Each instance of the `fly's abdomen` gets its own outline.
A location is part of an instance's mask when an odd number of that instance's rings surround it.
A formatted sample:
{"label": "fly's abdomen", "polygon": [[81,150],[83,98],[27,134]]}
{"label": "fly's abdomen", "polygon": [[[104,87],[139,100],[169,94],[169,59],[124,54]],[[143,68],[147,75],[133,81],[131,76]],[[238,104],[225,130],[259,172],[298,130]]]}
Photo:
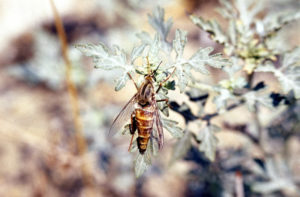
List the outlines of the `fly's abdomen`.
{"label": "fly's abdomen", "polygon": [[136,120],[138,132],[138,136],[137,141],[139,150],[142,155],[145,151],[146,151],[148,142],[151,135],[151,133],[153,129],[153,115],[154,115],[153,111],[150,111],[142,109],[136,109],[135,114],[136,112]]}

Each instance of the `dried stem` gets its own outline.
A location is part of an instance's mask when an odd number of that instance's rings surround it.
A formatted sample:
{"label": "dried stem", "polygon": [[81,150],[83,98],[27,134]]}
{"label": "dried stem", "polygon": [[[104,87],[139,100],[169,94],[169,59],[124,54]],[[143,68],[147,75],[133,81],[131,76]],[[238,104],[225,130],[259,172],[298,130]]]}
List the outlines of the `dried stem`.
{"label": "dried stem", "polygon": [[[52,10],[54,15],[55,23],[61,46],[63,58],[65,62],[66,74],[65,72],[66,82],[67,88],[70,99],[72,111],[72,115],[74,123],[75,135],[79,155],[82,156],[85,154],[86,150],[86,143],[82,133],[83,128],[80,116],[80,114],[78,96],[77,90],[73,82],[72,83],[71,75],[72,69],[71,62],[68,55],[68,48],[65,30],[64,29],[63,24],[55,5],[53,0],[50,0]],[[86,165],[82,165],[82,171],[84,178],[85,185],[90,183],[89,178],[89,174]]]}

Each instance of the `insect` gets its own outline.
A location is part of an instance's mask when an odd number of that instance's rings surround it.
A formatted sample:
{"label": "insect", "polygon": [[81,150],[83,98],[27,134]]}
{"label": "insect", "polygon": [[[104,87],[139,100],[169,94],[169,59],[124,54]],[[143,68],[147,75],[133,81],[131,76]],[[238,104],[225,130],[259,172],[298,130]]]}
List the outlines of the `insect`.
{"label": "insect", "polygon": [[155,96],[159,91],[162,87],[164,83],[168,80],[175,70],[164,80],[160,82],[159,86],[156,91],[154,86],[155,80],[155,74],[160,65],[160,63],[154,71],[150,71],[149,62],[148,60],[148,72],[145,76],[144,81],[140,87],[138,87],[129,73],[128,74],[134,83],[137,90],[137,93],[131,98],[118,115],[113,122],[111,127],[109,131],[109,135],[112,135],[120,129],[126,121],[130,118],[130,122],[129,129],[132,136],[128,150],[130,150],[136,130],[138,132],[137,145],[140,153],[142,154],[146,151],[149,140],[153,135],[153,130],[156,130],[157,134],[158,147],[161,151],[164,141],[163,127],[157,104],[158,102],[162,102],[164,101],[168,103],[168,99],[156,100]]}

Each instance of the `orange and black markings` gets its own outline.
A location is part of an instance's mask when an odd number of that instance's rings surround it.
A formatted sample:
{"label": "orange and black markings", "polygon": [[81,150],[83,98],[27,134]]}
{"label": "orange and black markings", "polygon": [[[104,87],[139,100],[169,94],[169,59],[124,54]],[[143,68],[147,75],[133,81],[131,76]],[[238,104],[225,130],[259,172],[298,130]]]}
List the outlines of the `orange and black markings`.
{"label": "orange and black markings", "polygon": [[135,110],[135,114],[136,126],[138,130],[138,136],[137,141],[139,150],[142,155],[145,151],[146,151],[148,142],[151,135],[152,129],[153,131],[154,113],[154,108],[151,106],[146,109],[137,109]]}

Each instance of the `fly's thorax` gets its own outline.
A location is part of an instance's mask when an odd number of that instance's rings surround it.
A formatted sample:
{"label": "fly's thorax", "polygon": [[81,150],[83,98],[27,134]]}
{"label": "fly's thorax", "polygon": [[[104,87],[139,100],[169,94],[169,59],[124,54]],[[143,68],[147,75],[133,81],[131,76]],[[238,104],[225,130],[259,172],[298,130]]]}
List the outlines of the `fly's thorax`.
{"label": "fly's thorax", "polygon": [[140,105],[144,107],[145,106],[152,105],[153,102],[155,98],[155,93],[153,84],[151,80],[146,80],[142,85],[138,93],[138,102]]}

